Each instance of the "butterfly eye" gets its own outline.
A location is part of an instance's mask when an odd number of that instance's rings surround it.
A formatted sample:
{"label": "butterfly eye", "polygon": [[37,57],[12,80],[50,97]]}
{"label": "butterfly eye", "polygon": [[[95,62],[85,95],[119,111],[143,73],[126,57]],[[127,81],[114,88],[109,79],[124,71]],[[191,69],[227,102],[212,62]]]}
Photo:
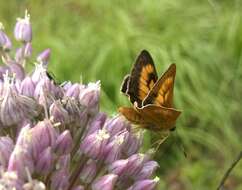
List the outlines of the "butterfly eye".
{"label": "butterfly eye", "polygon": [[174,127],[169,130],[171,131],[175,131],[176,127],[175,125]]}

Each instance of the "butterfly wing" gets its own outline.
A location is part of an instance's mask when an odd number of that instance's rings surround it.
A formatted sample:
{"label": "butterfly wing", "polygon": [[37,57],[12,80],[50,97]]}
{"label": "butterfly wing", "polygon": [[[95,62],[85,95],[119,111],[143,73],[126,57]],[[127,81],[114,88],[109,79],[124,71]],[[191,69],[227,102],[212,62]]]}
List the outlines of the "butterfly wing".
{"label": "butterfly wing", "polygon": [[145,50],[143,50],[138,57],[131,71],[131,73],[129,77],[125,78],[121,90],[125,91],[125,93],[129,96],[131,103],[137,102],[138,106],[140,107],[142,106],[142,102],[154,85],[157,80],[158,79],[156,70],[151,55]]}
{"label": "butterfly wing", "polygon": [[132,107],[119,107],[118,111],[128,120],[134,124],[141,125],[145,124],[146,122],[145,123],[145,118],[138,112]]}
{"label": "butterfly wing", "polygon": [[135,106],[135,110],[141,115],[145,118],[146,118],[146,122],[144,123],[150,123],[150,125],[147,125],[146,128],[147,128],[154,131],[166,130],[170,130],[174,128],[174,125],[178,117],[181,113],[182,112],[173,108],[169,108],[161,106],[153,105],[149,105],[151,104],[147,105],[146,105],[141,108]]}
{"label": "butterfly wing", "polygon": [[153,104],[158,105],[169,108],[171,108],[173,103],[173,91],[175,78],[176,72],[176,65],[174,64],[172,64],[168,69],[162,76],[155,84],[143,101],[142,104],[144,106],[149,104]]}
{"label": "butterfly wing", "polygon": [[126,75],[123,80],[123,83],[122,83],[120,91],[126,95],[127,95],[127,91],[130,78],[130,75]]}

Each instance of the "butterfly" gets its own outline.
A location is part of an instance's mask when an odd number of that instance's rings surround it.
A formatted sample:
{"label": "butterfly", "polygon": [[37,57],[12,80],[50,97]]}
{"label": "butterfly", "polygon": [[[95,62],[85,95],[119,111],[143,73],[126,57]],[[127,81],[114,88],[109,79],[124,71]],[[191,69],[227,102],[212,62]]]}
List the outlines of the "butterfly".
{"label": "butterfly", "polygon": [[139,127],[153,131],[162,132],[168,132],[175,129],[175,123],[181,112],[173,107],[173,91],[176,72],[176,64],[171,64],[165,73],[158,79],[156,69],[152,58],[148,51],[143,50],[137,58],[133,67],[130,74],[125,76],[123,82],[121,86],[121,92],[128,96],[130,100],[134,107],[119,107],[118,111],[128,120],[132,123],[138,125]]}

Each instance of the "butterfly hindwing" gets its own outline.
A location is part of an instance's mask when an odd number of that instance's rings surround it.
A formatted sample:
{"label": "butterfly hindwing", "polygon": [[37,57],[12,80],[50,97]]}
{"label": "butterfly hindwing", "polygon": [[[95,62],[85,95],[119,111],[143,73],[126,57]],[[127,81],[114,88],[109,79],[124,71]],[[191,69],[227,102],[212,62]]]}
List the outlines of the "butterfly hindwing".
{"label": "butterfly hindwing", "polygon": [[176,68],[175,64],[172,64],[168,69],[162,76],[155,84],[148,94],[145,98],[142,104],[143,105],[153,104],[162,106],[166,107],[171,108],[173,103],[172,101],[173,97],[173,91],[175,78],[176,72]]}
{"label": "butterfly hindwing", "polygon": [[134,124],[141,125],[145,124],[145,118],[140,114],[132,107],[119,107],[118,111],[127,119]]}
{"label": "butterfly hindwing", "polygon": [[127,87],[127,94],[130,98],[131,103],[137,102],[138,106],[141,108],[143,99],[146,97],[150,90],[154,85],[157,80],[157,73],[155,68],[154,63],[149,53],[145,50],[144,49],[138,57],[134,65],[130,75],[129,80]]}
{"label": "butterfly hindwing", "polygon": [[154,105],[146,105],[141,108],[137,107],[135,107],[136,111],[145,118],[146,118],[146,122],[143,123],[149,123],[152,125],[147,125],[146,128],[147,128],[154,131],[159,130],[157,131],[164,130],[169,130],[173,128],[176,120],[181,113],[181,112],[173,108],[168,108],[160,106]]}

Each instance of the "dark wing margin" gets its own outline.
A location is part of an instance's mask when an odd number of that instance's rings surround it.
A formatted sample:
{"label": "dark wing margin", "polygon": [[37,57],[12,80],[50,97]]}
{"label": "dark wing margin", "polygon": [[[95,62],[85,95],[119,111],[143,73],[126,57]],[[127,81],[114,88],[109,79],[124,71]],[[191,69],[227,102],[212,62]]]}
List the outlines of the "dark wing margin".
{"label": "dark wing margin", "polygon": [[127,95],[127,91],[129,83],[130,77],[130,75],[126,75],[123,80],[123,83],[122,83],[120,91],[125,94]]}
{"label": "dark wing margin", "polygon": [[128,88],[126,92],[127,94],[130,98],[131,103],[137,102],[138,106],[140,107],[142,106],[142,102],[149,92],[150,90],[154,85],[158,78],[154,63],[152,58],[148,51],[144,50],[143,50],[137,58],[133,67],[130,74]]}

